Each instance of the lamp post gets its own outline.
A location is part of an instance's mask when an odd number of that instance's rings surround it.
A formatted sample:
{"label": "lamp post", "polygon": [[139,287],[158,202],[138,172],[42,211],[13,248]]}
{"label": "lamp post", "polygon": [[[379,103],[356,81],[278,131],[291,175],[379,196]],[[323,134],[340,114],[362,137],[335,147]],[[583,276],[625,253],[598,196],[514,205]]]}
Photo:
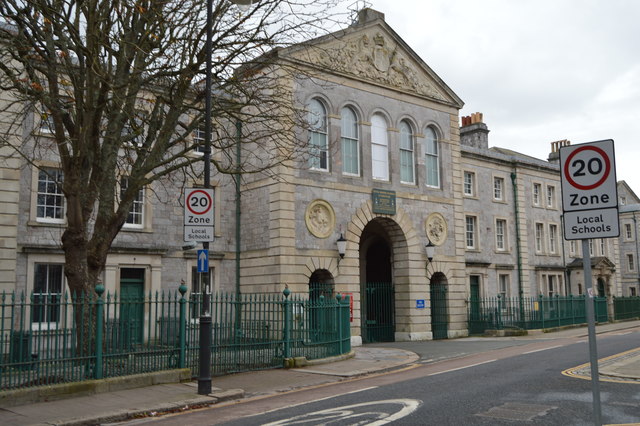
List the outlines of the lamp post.
{"label": "lamp post", "polygon": [[[207,395],[211,393],[211,356],[212,334],[212,322],[210,308],[210,274],[208,271],[204,277],[204,289],[202,289],[202,314],[199,320],[200,325],[199,332],[199,363],[198,394]],[[213,0],[207,0],[206,42],[205,47],[206,60],[205,79],[205,131],[203,159],[204,163],[204,188],[211,188],[211,162],[212,106],[212,49],[213,29],[212,25],[213,11]],[[251,6],[253,0],[228,0],[235,4],[243,11]],[[203,242],[203,249],[209,251],[209,242]]]}

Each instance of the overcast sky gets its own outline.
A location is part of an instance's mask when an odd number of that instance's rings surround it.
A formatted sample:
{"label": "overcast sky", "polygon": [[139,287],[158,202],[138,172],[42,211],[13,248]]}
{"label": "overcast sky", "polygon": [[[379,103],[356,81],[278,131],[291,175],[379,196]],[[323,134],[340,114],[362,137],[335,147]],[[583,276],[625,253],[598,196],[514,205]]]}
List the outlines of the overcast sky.
{"label": "overcast sky", "polygon": [[640,1],[629,0],[370,0],[371,7],[385,14],[386,21],[447,84],[465,103],[461,116],[481,111],[490,132],[488,145],[507,148],[542,159],[547,159],[552,141],[567,139],[573,144],[609,139],[615,141],[617,180],[625,180],[640,196]]}

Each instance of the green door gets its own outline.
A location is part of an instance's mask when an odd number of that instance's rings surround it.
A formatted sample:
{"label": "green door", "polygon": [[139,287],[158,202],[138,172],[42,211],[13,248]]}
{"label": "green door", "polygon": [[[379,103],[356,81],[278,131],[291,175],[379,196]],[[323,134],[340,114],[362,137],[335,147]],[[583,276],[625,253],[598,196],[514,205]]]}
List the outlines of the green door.
{"label": "green door", "polygon": [[443,274],[438,273],[433,276],[431,280],[430,290],[431,302],[431,314],[433,339],[448,339],[448,320],[447,297],[447,292],[446,279]]}
{"label": "green door", "polygon": [[479,276],[473,274],[470,278],[470,294],[469,317],[469,334],[476,334],[484,332],[486,327],[485,328],[484,322],[481,317],[480,300],[480,291]]}
{"label": "green door", "polygon": [[144,269],[125,268],[121,270],[120,291],[120,322],[119,327],[121,335],[120,343],[124,348],[128,349],[132,346],[143,342],[144,316]]}

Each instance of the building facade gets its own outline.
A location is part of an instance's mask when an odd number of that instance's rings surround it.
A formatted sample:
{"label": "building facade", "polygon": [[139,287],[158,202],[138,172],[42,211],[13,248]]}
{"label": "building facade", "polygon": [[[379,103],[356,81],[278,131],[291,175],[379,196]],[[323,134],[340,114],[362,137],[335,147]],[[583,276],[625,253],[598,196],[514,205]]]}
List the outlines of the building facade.
{"label": "building facade", "polygon": [[[348,294],[352,304],[352,343],[450,338],[468,335],[467,304],[471,297],[584,294],[580,245],[563,240],[557,149],[565,142],[554,142],[549,162],[501,148],[489,148],[487,127],[480,114],[459,118],[462,100],[384,21],[384,14],[364,8],[355,23],[342,31],[276,52],[280,64],[293,65],[300,72],[287,77],[294,107],[307,115],[307,124],[297,130],[302,139],[308,141],[308,153],[278,166],[268,175],[244,175],[239,189],[228,175],[214,175],[216,238],[210,253],[213,290],[248,293],[279,293],[286,288],[313,297]],[[0,233],[0,289],[52,294],[64,290],[64,257],[59,244],[65,221],[64,197],[55,185],[56,161],[51,157],[36,158],[35,168],[0,150],[4,157],[0,170],[3,182]],[[126,223],[113,245],[102,279],[108,291],[136,295],[175,290],[183,279],[196,293],[201,291],[194,246],[183,242],[183,190],[199,183],[173,177],[145,188],[133,205]],[[628,201],[622,211],[620,239],[593,240],[591,250],[595,288],[605,296],[638,293],[637,196],[623,183],[619,194]],[[34,114],[33,122],[21,124],[42,133],[41,116]],[[429,259],[425,246],[435,245],[435,254]],[[346,242],[344,253],[338,251],[337,241]]]}

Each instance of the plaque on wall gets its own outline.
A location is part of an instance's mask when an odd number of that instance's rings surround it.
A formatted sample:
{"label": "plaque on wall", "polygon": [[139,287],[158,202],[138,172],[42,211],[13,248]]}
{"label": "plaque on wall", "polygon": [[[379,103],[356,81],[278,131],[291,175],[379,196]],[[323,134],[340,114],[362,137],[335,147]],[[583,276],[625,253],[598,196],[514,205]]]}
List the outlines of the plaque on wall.
{"label": "plaque on wall", "polygon": [[397,214],[396,213],[396,195],[395,191],[376,189],[372,189],[372,197],[373,213],[393,215]]}

